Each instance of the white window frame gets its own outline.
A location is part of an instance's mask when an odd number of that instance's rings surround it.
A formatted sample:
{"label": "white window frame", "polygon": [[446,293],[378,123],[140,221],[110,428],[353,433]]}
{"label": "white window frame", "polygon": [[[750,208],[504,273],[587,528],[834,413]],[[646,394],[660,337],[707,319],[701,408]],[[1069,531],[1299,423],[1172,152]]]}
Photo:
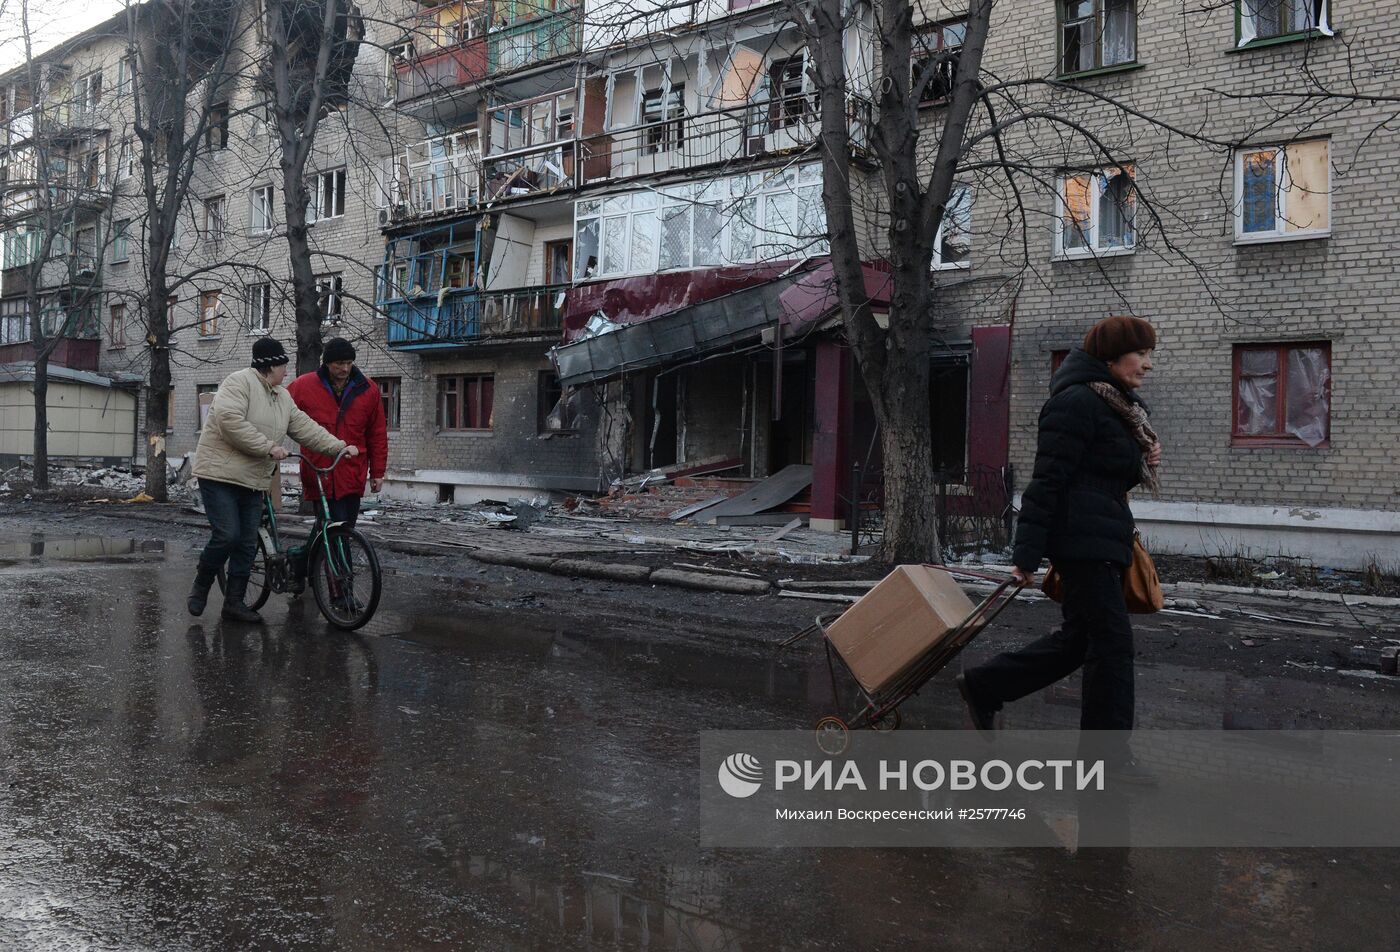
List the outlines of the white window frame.
{"label": "white window frame", "polygon": [[322,319],[323,326],[340,326],[344,324],[344,304],[343,273],[338,272],[318,275],[314,278],[318,304],[324,292],[327,295],[325,313]]}
{"label": "white window frame", "polygon": [[[796,197],[795,205],[800,209],[804,200],[810,208],[823,209],[820,194],[821,184],[820,165],[813,163],[799,167],[652,190],[637,190],[579,201],[574,204],[574,281],[590,281],[664,272],[660,265],[664,228],[663,211],[685,205],[719,205],[722,225],[718,236],[720,261],[696,263],[695,216],[692,211],[689,262],[663,270],[676,271],[793,259],[827,254],[823,242],[814,238],[801,247],[791,244],[796,239],[768,220],[769,198],[789,193]],[[625,218],[624,242],[628,250],[628,267],[620,271],[603,271],[607,220]],[[652,215],[655,219],[655,238],[642,268],[632,259],[634,222],[637,215]],[[579,273],[588,258],[578,237],[580,226],[592,221],[598,222],[598,268],[591,276]],[[734,226],[742,204],[753,205],[752,234],[744,252],[736,252]],[[639,194],[655,196],[647,208],[630,208],[631,197]],[[628,197],[629,209],[607,211],[607,200]]]}
{"label": "white window frame", "polygon": [[344,216],[346,201],[347,167],[341,167],[317,173],[308,207],[308,224],[315,224],[324,220],[333,220]]}
{"label": "white window frame", "polygon": [[[972,186],[965,184],[955,184],[950,194],[950,199],[935,236],[931,266],[933,270],[962,270],[971,268],[972,207],[974,196]],[[942,261],[941,249],[946,228],[949,218],[949,211],[953,206],[955,196],[959,193],[965,194],[968,208],[967,217],[969,245],[969,251],[967,260],[947,262]]]}
{"label": "white window frame", "polygon": [[272,293],[272,285],[266,281],[247,285],[245,293],[248,312],[248,329],[251,334],[259,336],[269,334],[271,327]]}
{"label": "white window frame", "polygon": [[[1138,232],[1135,207],[1132,241],[1126,244],[1099,248],[1100,212],[1100,191],[1106,187],[1107,172],[1117,170],[1116,165],[1088,170],[1065,171],[1057,175],[1054,223],[1054,237],[1053,260],[1069,260],[1083,258],[1098,258],[1132,254],[1136,252]],[[1066,187],[1067,181],[1081,175],[1089,175],[1091,193],[1089,227],[1087,233],[1087,245],[1083,248],[1065,248]],[[1135,163],[1124,162],[1122,167],[1131,170],[1135,189],[1139,171]]]}
{"label": "white window frame", "polygon": [[[1333,215],[1333,188],[1330,140],[1304,140],[1309,141],[1325,141],[1327,145],[1327,170],[1328,174],[1327,193],[1327,227],[1292,231],[1286,230],[1288,190],[1284,186],[1287,175],[1286,162],[1287,143],[1263,145],[1237,150],[1234,159],[1234,199],[1235,244],[1270,243],[1313,239],[1331,236]],[[1275,149],[1274,168],[1275,191],[1278,197],[1275,210],[1275,226],[1273,230],[1248,232],[1244,231],[1244,160],[1247,155]]]}
{"label": "white window frame", "polygon": [[[273,185],[261,185],[252,189],[250,193],[250,204],[249,231],[253,234],[267,234],[272,232],[274,228],[274,200],[275,194]],[[260,228],[258,220],[261,215],[262,223]]]}

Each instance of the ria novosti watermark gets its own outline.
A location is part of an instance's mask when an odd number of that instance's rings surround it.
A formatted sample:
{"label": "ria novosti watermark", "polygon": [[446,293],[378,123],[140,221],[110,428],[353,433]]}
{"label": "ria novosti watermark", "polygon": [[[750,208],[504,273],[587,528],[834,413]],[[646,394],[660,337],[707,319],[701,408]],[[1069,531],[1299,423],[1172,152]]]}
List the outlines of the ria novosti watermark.
{"label": "ria novosti watermark", "polygon": [[[1144,731],[1140,732],[1006,731],[989,738],[974,732],[858,732],[841,755],[822,752],[811,732],[705,732],[701,741],[702,843],[711,846],[1359,846],[1400,846],[1400,820],[1392,805],[1400,787],[1400,735],[1378,732],[1322,732]],[[1139,770],[1122,769],[1130,750],[1138,758]]]}

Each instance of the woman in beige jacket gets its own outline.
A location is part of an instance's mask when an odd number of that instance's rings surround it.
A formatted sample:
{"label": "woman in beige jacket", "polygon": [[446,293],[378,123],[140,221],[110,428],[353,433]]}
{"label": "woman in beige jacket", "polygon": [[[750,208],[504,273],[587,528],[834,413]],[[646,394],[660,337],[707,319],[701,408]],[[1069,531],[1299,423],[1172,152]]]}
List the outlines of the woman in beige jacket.
{"label": "woman in beige jacket", "polygon": [[257,623],[262,618],[243,602],[257,548],[257,536],[263,510],[263,499],[279,461],[287,457],[288,451],[280,445],[287,436],[316,452],[332,456],[344,449],[353,457],[359,450],[330,434],[297,407],[282,386],[289,358],[279,341],[265,336],[254,343],[252,367],[229,374],[222,382],[213,401],[199,439],[194,468],[212,535],[201,555],[187,607],[192,615],[202,615],[215,575],[228,561],[222,618]]}

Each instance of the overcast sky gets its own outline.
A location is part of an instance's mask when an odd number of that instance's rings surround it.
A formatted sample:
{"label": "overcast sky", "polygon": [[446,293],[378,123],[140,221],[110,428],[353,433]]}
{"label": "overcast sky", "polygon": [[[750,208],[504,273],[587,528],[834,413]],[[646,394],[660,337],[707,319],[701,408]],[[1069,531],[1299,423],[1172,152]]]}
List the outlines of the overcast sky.
{"label": "overcast sky", "polygon": [[[125,0],[28,0],[30,25],[36,54],[107,19],[126,7]],[[0,71],[11,69],[24,61],[20,11],[22,0],[0,0],[0,10],[4,11],[0,19]]]}

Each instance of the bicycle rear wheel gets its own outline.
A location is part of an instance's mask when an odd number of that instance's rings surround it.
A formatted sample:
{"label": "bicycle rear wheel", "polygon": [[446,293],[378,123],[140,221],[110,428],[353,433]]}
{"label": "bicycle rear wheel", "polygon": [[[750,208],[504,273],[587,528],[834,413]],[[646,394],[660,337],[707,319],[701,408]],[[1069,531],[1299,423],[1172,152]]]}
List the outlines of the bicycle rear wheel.
{"label": "bicycle rear wheel", "polygon": [[318,608],[331,625],[346,630],[357,630],[369,621],[377,608],[382,586],[382,572],[374,549],[365,537],[356,530],[340,527],[328,530],[325,540],[315,545],[308,566],[308,577]]}
{"label": "bicycle rear wheel", "polygon": [[[245,594],[244,603],[253,610],[258,610],[267,602],[271,589],[269,578],[267,554],[261,533],[258,538],[257,551],[250,572],[248,587]],[[226,593],[226,566],[220,568],[216,576],[220,592]]]}

